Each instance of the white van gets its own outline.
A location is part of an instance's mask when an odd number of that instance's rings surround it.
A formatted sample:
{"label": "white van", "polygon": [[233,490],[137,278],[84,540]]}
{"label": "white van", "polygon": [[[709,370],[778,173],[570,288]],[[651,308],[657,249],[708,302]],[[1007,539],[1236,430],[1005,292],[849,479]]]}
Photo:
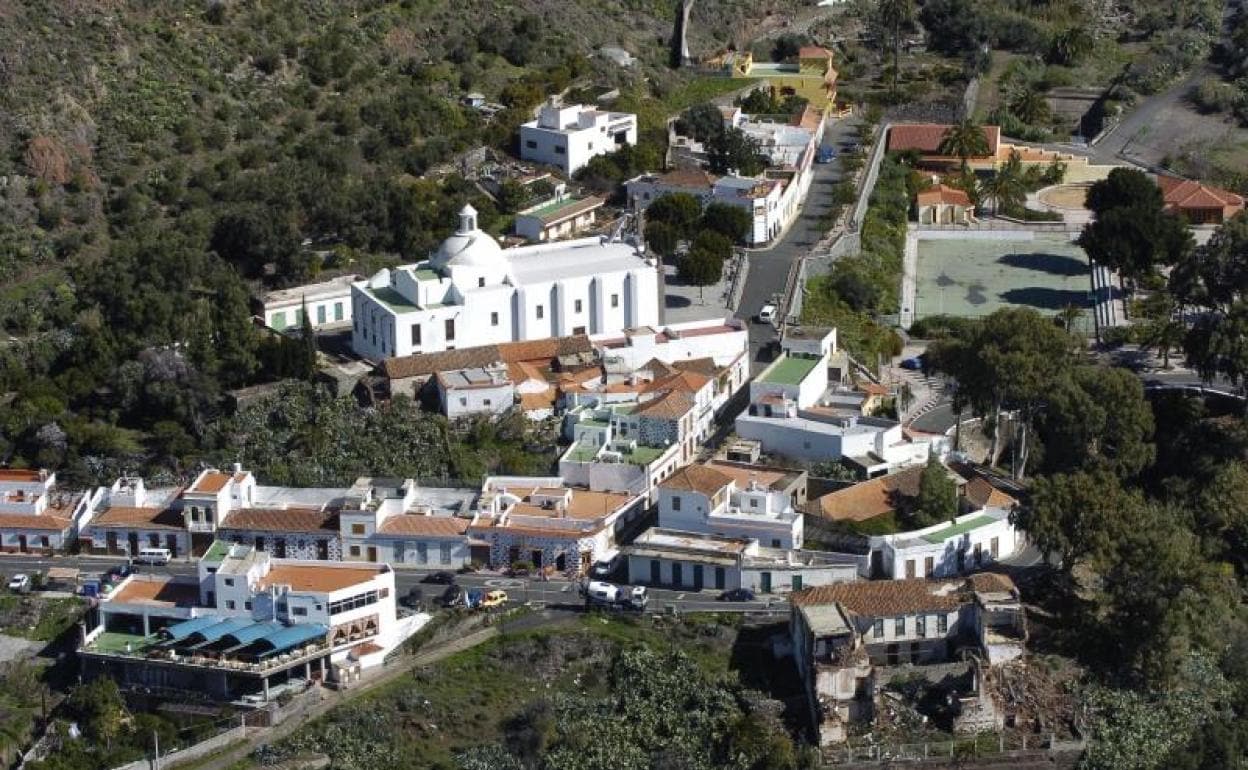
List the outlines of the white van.
{"label": "white van", "polygon": [[163,548],[142,548],[133,560],[137,563],[162,566],[168,564],[171,558],[171,553],[169,549]]}
{"label": "white van", "polygon": [[599,581],[593,581],[588,584],[587,591],[587,596],[591,602],[598,603],[613,604],[621,600],[621,591],[619,587],[613,584]]}

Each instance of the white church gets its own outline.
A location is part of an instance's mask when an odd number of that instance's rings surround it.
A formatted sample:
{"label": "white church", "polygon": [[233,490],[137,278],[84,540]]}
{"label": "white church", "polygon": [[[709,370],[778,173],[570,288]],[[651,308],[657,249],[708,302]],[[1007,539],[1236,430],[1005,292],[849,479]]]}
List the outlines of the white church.
{"label": "white church", "polygon": [[352,346],[357,355],[374,360],[505,342],[542,339],[555,336],[612,333],[635,327],[660,324],[658,267],[638,245],[597,237],[503,249],[495,239],[478,228],[476,210],[467,204],[460,212],[459,227],[428,261],[381,270],[369,278],[352,284],[353,331]]}

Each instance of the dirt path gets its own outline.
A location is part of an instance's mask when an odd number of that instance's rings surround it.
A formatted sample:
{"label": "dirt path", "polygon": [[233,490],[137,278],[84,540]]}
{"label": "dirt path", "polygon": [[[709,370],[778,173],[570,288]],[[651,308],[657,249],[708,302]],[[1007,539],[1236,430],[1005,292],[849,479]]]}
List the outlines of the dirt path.
{"label": "dirt path", "polygon": [[301,713],[292,715],[273,728],[255,728],[242,743],[217,756],[196,765],[197,770],[222,770],[242,760],[260,745],[272,743],[286,737],[305,724],[350,701],[381,686],[391,683],[418,667],[434,664],[452,655],[479,645],[499,635],[498,626],[489,626],[410,656],[405,656],[377,671],[349,689],[337,691],[321,690],[321,700],[312,704]]}

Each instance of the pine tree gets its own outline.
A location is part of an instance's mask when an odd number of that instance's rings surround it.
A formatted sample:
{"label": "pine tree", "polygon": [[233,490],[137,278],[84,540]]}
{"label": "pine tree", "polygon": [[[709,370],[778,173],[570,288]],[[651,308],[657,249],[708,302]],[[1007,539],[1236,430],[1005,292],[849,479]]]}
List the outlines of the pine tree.
{"label": "pine tree", "polygon": [[318,352],[317,342],[306,304],[306,299],[302,305],[301,339],[303,346],[302,376],[310,381],[317,370]]}

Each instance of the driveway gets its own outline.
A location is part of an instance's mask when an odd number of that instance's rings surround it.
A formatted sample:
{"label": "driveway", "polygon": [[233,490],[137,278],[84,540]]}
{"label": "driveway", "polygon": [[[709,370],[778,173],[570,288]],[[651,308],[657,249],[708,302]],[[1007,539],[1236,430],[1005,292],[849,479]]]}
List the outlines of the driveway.
{"label": "driveway", "polygon": [[[761,356],[762,350],[779,336],[776,328],[769,324],[760,324],[753,320],[763,305],[783,291],[790,268],[798,258],[809,253],[814,245],[826,234],[819,221],[833,205],[832,188],[844,178],[839,158],[831,163],[815,165],[812,183],[802,210],[789,228],[773,246],[767,249],[749,253],[749,268],[736,316],[749,322],[750,354],[755,374],[766,362]],[[858,139],[853,119],[834,121],[825,128],[823,145],[839,148],[840,142]]]}

